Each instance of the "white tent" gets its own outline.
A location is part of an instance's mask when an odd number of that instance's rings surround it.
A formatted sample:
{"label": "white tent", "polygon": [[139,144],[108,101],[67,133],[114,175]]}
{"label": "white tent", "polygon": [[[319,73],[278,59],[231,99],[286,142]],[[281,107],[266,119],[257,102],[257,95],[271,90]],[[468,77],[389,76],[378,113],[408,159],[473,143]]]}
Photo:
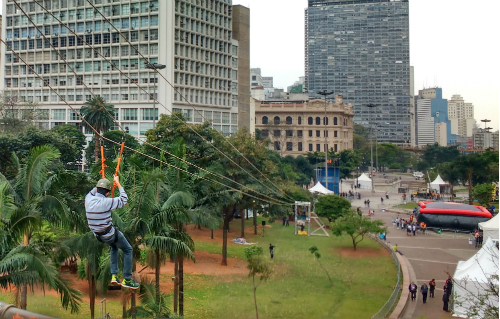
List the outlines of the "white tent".
{"label": "white tent", "polygon": [[435,180],[431,183],[430,182],[430,187],[431,189],[436,191],[436,192],[440,193],[440,186],[443,185],[449,185],[439,176],[441,175],[438,175]]}
{"label": "white tent", "polygon": [[329,190],[325,187],[318,181],[316,185],[308,190],[312,193],[329,194],[334,194],[334,192]]}
{"label": "white tent", "polygon": [[479,225],[479,229],[483,229],[483,240],[487,240],[489,236],[492,239],[499,239],[499,214],[497,214],[497,215],[488,221],[477,224]]}
{"label": "white tent", "polygon": [[[457,296],[456,301],[453,305],[453,309],[455,316],[467,318],[467,310],[473,306],[479,304],[479,300],[476,296],[485,296],[487,284],[493,281],[498,287],[498,280],[492,279],[490,275],[498,275],[499,270],[498,259],[498,250],[496,247],[496,242],[488,238],[482,248],[467,261],[459,261],[453,277],[454,283],[454,292]],[[498,305],[498,297],[487,295],[488,304]],[[482,318],[484,314],[480,312],[478,318]]]}
{"label": "white tent", "polygon": [[363,173],[356,179],[360,187],[358,188],[363,189],[371,189],[372,186],[370,177],[364,173]]}

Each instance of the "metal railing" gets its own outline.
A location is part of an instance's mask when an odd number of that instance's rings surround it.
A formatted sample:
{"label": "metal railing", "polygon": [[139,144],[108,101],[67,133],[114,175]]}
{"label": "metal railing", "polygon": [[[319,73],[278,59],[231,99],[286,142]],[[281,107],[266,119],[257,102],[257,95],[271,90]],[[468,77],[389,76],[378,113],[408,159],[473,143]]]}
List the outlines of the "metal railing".
{"label": "metal railing", "polygon": [[42,315],[31,312],[17,308],[13,305],[8,304],[3,302],[0,302],[0,319],[6,318],[32,319],[30,318],[47,319],[58,319],[56,318]]}
{"label": "metal railing", "polygon": [[389,251],[390,251],[392,257],[394,261],[395,265],[397,269],[397,282],[394,287],[394,289],[391,295],[388,300],[380,310],[376,314],[372,316],[372,319],[381,319],[385,318],[390,315],[395,306],[399,300],[399,297],[401,293],[402,289],[403,278],[400,264],[395,252],[384,242],[383,242],[378,238],[373,238],[381,245]]}

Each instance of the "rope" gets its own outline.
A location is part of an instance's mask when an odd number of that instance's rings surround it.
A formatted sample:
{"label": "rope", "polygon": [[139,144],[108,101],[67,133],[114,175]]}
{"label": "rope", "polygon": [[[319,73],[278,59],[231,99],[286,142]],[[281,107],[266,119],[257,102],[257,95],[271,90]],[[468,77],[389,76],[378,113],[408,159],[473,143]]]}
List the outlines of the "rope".
{"label": "rope", "polygon": [[[231,190],[248,196],[255,199],[265,202],[276,204],[281,204],[280,202],[272,201],[263,199],[247,193],[235,188],[215,180],[210,180],[175,166],[169,163],[162,161],[144,153],[131,148],[124,145],[124,148],[141,155],[171,167],[200,179],[223,186]],[[19,54],[15,51],[1,38],[0,41],[22,61],[35,75],[43,81],[45,85],[49,87],[60,99],[62,101],[72,110],[76,113],[87,126],[94,131],[97,136],[114,144],[120,145],[120,143],[105,137],[93,127],[60,95],[51,85],[47,82],[25,61],[21,58]]]}
{"label": "rope", "polygon": [[[123,132],[122,142],[126,134],[138,141],[169,155],[183,162],[207,173],[227,180],[262,196],[270,199],[276,202],[276,199],[245,186],[223,175],[208,171],[169,152],[161,149],[158,147],[146,141],[127,133],[119,123],[115,120],[113,115],[102,105],[105,112],[109,115],[112,120]],[[97,97],[85,83],[82,76],[78,75],[74,69],[61,54],[52,44],[50,40],[43,33],[26,12],[19,5],[16,0],[13,0],[14,2],[22,12],[30,21],[31,23],[43,37],[44,39],[59,56],[61,60],[63,60],[68,67],[77,78],[80,78],[82,83],[90,94],[95,98]],[[100,172],[104,179],[104,170],[106,166],[104,163],[103,148],[101,144],[102,168]],[[65,25],[67,29],[93,49],[96,53],[100,54],[81,37],[76,34]],[[286,205],[290,204],[280,201]],[[119,160],[121,162],[121,152]],[[113,65],[123,74],[114,64]],[[102,54],[101,57],[106,58]],[[188,126],[190,125],[183,121]],[[53,15],[49,12],[52,16],[56,19]],[[113,189],[114,191],[115,185],[114,184]],[[117,167],[119,169],[119,163]],[[116,171],[115,175],[117,175]]]}

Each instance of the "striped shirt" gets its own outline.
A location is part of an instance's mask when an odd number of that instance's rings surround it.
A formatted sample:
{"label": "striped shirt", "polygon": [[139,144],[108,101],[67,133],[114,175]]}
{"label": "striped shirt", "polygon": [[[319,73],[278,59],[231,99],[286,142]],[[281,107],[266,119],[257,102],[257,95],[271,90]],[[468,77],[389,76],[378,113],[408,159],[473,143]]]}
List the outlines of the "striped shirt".
{"label": "striped shirt", "polygon": [[[119,187],[120,196],[115,198],[109,198],[97,192],[97,188],[92,189],[85,197],[85,203],[86,215],[89,227],[94,234],[105,231],[112,223],[111,211],[122,207],[128,202],[128,197],[123,187]],[[113,226],[110,231],[110,232],[100,237],[106,241],[114,237],[115,231]]]}

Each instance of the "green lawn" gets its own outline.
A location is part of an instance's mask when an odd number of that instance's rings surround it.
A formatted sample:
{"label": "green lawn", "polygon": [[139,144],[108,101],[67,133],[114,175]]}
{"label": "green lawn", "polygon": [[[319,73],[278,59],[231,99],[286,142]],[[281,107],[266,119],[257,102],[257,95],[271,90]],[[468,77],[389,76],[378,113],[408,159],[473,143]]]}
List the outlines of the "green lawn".
{"label": "green lawn", "polygon": [[400,204],[394,207],[396,208],[409,209],[413,209],[418,207],[417,203],[412,202],[408,202],[405,204]]}
{"label": "green lawn", "polygon": [[[396,280],[396,271],[391,256],[359,258],[340,257],[334,249],[341,247],[350,247],[350,237],[295,236],[293,232],[293,224],[286,228],[277,222],[271,224],[275,227],[266,229],[266,237],[257,236],[251,240],[257,242],[268,252],[269,243],[275,244],[274,274],[270,280],[261,284],[257,291],[259,318],[369,318],[379,310],[389,298]],[[207,319],[220,318],[255,318],[251,278],[241,275],[217,276],[185,274],[185,318]],[[89,318],[88,304],[83,304],[80,315],[72,315],[61,309],[59,299],[55,297],[29,295],[27,309],[61,318]],[[321,255],[321,262],[328,270],[334,282],[334,287],[330,286],[328,278],[308,249],[313,245],[317,246]],[[197,241],[196,249],[220,254],[221,244]],[[242,258],[245,246],[229,243],[228,248],[229,257]],[[121,318],[121,305],[116,301],[107,303],[108,310],[113,318]],[[375,242],[366,238],[358,247],[379,250],[384,249]],[[238,219],[232,226],[229,240],[239,235]],[[12,303],[12,295],[4,294],[0,299]],[[162,280],[171,280],[165,275]],[[252,225],[250,219],[246,225]]]}

